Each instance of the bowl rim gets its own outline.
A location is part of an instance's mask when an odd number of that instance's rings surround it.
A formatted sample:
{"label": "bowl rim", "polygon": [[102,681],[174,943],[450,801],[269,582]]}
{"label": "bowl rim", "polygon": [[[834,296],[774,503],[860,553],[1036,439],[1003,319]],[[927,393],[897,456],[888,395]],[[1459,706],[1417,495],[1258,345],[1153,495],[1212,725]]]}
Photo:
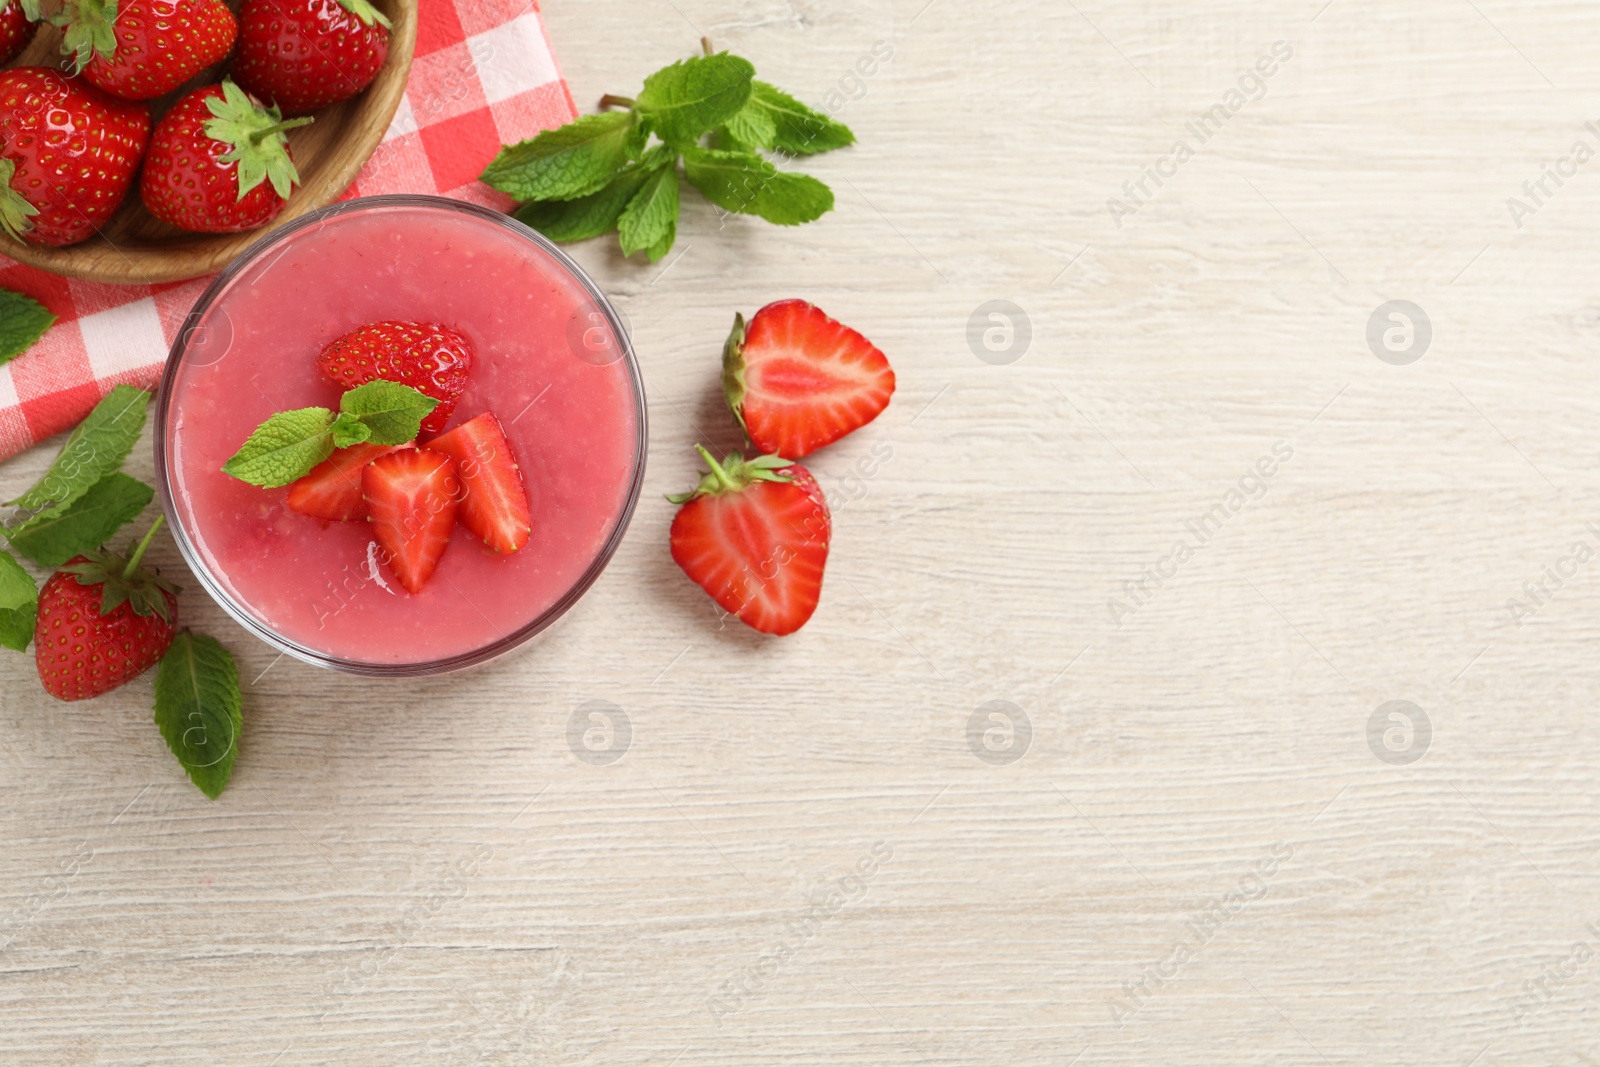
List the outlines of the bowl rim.
{"label": "bowl rim", "polygon": [[[272,647],[303,662],[341,672],[371,677],[420,677],[454,672],[491,661],[521,646],[559,620],[596,582],[619,548],[640,500],[647,461],[648,431],[647,397],[638,361],[623,322],[603,292],[570,256],[542,235],[509,215],[459,200],[427,194],[386,194],[343,201],[311,211],[261,237],[211,281],[184,319],[168,355],[157,390],[153,449],[160,504],[185,563],[216,603],[239,624]],[[631,386],[631,398],[637,414],[634,459],[626,499],[604,543],[578,580],[544,612],[509,635],[469,652],[416,663],[375,663],[329,655],[279,634],[239,603],[210,572],[179,516],[168,458],[168,425],[174,385],[190,342],[203,317],[230,283],[265,253],[302,230],[343,215],[396,207],[440,209],[485,220],[524,240],[551,257],[576,280],[605,319],[620,348]]]}

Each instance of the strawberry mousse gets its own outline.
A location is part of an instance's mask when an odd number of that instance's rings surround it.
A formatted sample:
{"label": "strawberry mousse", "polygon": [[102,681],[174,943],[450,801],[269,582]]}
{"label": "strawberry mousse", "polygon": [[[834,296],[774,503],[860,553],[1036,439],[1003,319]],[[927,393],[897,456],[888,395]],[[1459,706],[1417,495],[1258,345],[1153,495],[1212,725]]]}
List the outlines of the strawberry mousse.
{"label": "strawberry mousse", "polygon": [[[227,611],[268,642],[311,663],[368,674],[433,674],[487,660],[520,644],[560,616],[598,575],[623,535],[642,481],[646,433],[642,383],[628,344],[603,297],[567,257],[523,225],[495,212],[436,197],[394,196],[348,201],[308,216],[267,237],[214,282],[193,310],[165,371],[158,418],[157,466],[167,514],[190,566]],[[422,422],[394,432],[386,395],[352,405],[347,389],[373,379],[415,386],[440,402]],[[379,327],[398,342],[426,343],[450,376],[444,392],[374,340]],[[318,433],[320,416],[329,420],[320,453],[303,444],[265,453],[253,430],[285,419]],[[302,465],[278,477],[244,476],[290,456]],[[371,348],[335,363],[325,352],[354,353],[352,337]],[[350,410],[393,436],[375,436]],[[417,393],[382,383],[367,389]],[[251,463],[239,463],[248,437]]]}

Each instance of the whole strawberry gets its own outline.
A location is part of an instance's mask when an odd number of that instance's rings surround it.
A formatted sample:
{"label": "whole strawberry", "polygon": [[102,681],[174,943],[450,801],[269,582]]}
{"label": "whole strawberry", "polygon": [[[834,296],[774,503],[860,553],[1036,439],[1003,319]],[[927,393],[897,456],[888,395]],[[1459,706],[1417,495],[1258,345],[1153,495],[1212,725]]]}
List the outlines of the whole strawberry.
{"label": "whole strawberry", "polygon": [[367,0],[245,0],[240,7],[241,32],[239,48],[232,67],[232,76],[247,90],[279,107],[285,115],[300,115],[349,99],[366,88],[386,61],[390,21]]}
{"label": "whole strawberry", "polygon": [[153,572],[138,565],[161,523],[160,518],[128,556],[106,551],[72,559],[45,582],[38,599],[35,636],[36,666],[45,689],[59,700],[72,701],[94,697],[124,684],[159,662],[173,641],[177,623],[176,587]]}
{"label": "whole strawberry", "polygon": [[406,385],[440,402],[420,424],[423,435],[436,434],[444,429],[467,382],[475,356],[471,342],[459,332],[439,324],[402,321],[382,321],[361,327],[329,343],[318,357],[318,365],[325,377],[346,389],[381,379]]}
{"label": "whole strawberry", "polygon": [[165,115],[152,136],[139,189],[146,208],[156,217],[190,232],[229,233],[256,228],[278,215],[299,178],[286,141],[285,130],[310,122],[310,118],[284,121],[275,109],[260,107],[230,80],[189,92]]}
{"label": "whole strawberry", "polygon": [[722,607],[759,632],[777,635],[791,634],[806,623],[817,608],[831,536],[831,515],[819,485],[804,467],[778,456],[763,456],[746,462],[739,453],[731,453],[720,465],[703,447],[695,446],[710,470],[693,491],[668,498],[681,506],[669,530],[672,559]]}
{"label": "whole strawberry", "polygon": [[41,245],[62,246],[86,239],[115,215],[131,185],[150,135],[150,117],[145,105],[117,100],[84,83],[43,67],[21,67],[0,72],[0,227],[13,237]]}
{"label": "whole strawberry", "polygon": [[23,0],[0,0],[0,64],[10,62],[30,43],[37,29],[37,23],[29,18],[23,7]]}
{"label": "whole strawberry", "polygon": [[94,85],[114,95],[131,100],[148,100],[168,93],[227,56],[237,36],[239,27],[230,9],[220,0],[66,0],[51,21],[64,30],[62,51],[74,57],[75,71]]}

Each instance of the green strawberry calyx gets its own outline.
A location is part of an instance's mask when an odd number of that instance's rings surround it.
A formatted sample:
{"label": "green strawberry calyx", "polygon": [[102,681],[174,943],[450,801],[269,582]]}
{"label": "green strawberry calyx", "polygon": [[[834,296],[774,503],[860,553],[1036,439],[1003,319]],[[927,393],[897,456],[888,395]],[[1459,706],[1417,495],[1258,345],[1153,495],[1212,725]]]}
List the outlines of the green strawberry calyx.
{"label": "green strawberry calyx", "polygon": [[221,84],[223,95],[208,97],[205,102],[213,117],[205,122],[203,128],[207,136],[232,148],[217,161],[237,163],[238,196],[241,200],[264,181],[269,181],[279,197],[287,198],[300,179],[287,147],[285,131],[311,123],[311,116],[284,121],[279,109],[258,104],[232,81],[225,79]]}
{"label": "green strawberry calyx", "polygon": [[727,404],[742,429],[746,429],[743,413],[743,405],[746,392],[744,350],[746,335],[746,322],[741,312],[736,314],[734,326],[725,344],[721,380]]}
{"label": "green strawberry calyx", "polygon": [[164,594],[177,594],[177,587],[154,571],[138,566],[156,533],[165,521],[159,515],[142,540],[131,547],[126,555],[106,550],[86,554],[82,562],[70,563],[61,568],[62,572],[74,575],[79,585],[89,587],[99,585],[102,589],[100,613],[107,616],[125,603],[139,616],[159,616],[163,621],[171,622],[171,608]]}
{"label": "green strawberry calyx", "polygon": [[63,30],[62,53],[73,56],[74,74],[80,73],[97,57],[109,60],[114,56],[117,44],[115,26],[118,13],[119,0],[70,0],[48,19],[54,25]]}
{"label": "green strawberry calyx", "polygon": [[37,208],[11,186],[16,164],[11,160],[0,158],[0,229],[19,241],[33,228],[31,217],[39,213]]}
{"label": "green strawberry calyx", "polygon": [[387,17],[367,0],[338,0],[341,6],[355,16],[368,27],[376,23],[387,29],[392,28],[392,23]]}
{"label": "green strawberry calyx", "polygon": [[794,480],[792,476],[782,473],[783,469],[793,465],[793,461],[777,455],[765,455],[746,461],[740,452],[731,452],[720,464],[703,446],[696,444],[696,450],[709,468],[695,489],[683,494],[668,495],[668,501],[675,504],[684,504],[700,496],[712,496],[738,492],[757,482],[789,483]]}

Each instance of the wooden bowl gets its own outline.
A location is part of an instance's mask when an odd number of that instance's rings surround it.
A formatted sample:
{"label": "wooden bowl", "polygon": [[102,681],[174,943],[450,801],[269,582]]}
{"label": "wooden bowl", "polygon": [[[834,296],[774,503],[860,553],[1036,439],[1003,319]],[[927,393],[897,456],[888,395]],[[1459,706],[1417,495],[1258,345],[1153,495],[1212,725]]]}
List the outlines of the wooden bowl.
{"label": "wooden bowl", "polygon": [[[153,218],[140,201],[136,182],[118,213],[97,237],[66,247],[46,247],[18,241],[0,231],[0,254],[56,274],[111,284],[146,284],[177,281],[207,275],[220,270],[251,244],[281,224],[332,202],[346,190],[382,139],[402,99],[414,52],[419,0],[373,0],[392,21],[387,59],[370,86],[350,101],[315,112],[315,123],[289,131],[288,138],[301,180],[280,214],[271,222],[254,230],[228,235],[193,234]],[[13,65],[60,66],[60,32],[47,24]],[[219,79],[227,64],[152,103],[157,119],[183,93]]]}

